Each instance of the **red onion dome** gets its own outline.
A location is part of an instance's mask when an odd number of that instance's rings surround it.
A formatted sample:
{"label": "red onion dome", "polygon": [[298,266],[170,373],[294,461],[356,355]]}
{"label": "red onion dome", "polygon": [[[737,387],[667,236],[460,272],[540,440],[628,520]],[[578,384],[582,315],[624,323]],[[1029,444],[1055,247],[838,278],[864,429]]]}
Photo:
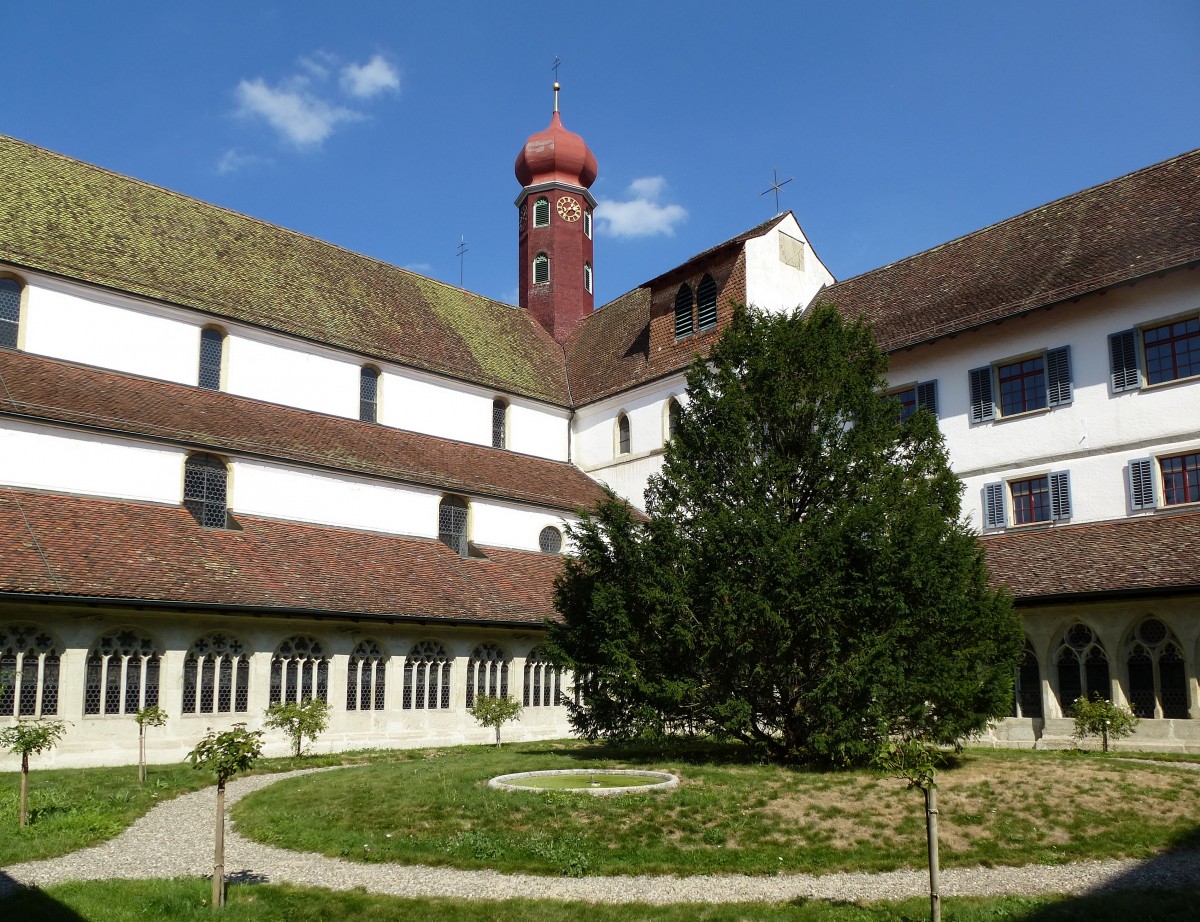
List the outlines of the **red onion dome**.
{"label": "red onion dome", "polygon": [[529,137],[515,162],[515,175],[523,187],[553,181],[558,181],[589,188],[597,178],[598,168],[596,158],[581,137],[563,127],[559,113],[555,111],[548,128]]}

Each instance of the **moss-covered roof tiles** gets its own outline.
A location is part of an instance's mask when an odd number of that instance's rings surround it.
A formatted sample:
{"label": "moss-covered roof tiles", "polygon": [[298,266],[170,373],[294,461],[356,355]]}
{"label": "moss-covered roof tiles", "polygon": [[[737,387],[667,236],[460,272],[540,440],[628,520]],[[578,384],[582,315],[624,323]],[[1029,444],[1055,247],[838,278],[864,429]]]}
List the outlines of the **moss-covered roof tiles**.
{"label": "moss-covered roof tiles", "polygon": [[376,358],[459,378],[509,393],[565,405],[568,401],[562,350],[527,312],[308,237],[8,138],[0,136],[0,260],[208,312],[217,316],[291,334]]}

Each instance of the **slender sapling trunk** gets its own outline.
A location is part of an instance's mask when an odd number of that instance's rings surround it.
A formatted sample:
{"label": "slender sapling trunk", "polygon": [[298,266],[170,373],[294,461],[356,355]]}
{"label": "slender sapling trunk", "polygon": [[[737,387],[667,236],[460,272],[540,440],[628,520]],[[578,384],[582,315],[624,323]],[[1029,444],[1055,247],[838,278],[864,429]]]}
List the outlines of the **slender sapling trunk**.
{"label": "slender sapling trunk", "polygon": [[496,728],[496,747],[501,749],[501,730],[498,725]]}
{"label": "slender sapling trunk", "polygon": [[224,859],[224,809],[225,787],[224,780],[219,780],[217,788],[217,799],[213,874],[212,883],[212,906],[214,911],[224,906],[225,902]]}
{"label": "slender sapling trunk", "polygon": [[938,839],[937,819],[938,815],[936,792],[936,785],[931,783],[924,788],[927,818],[928,859],[929,863],[931,922],[941,922]]}
{"label": "slender sapling trunk", "polygon": [[145,783],[147,777],[146,766],[146,729],[144,724],[139,724],[139,782]]}
{"label": "slender sapling trunk", "polygon": [[24,829],[27,825],[28,776],[29,768],[29,757],[28,753],[22,753],[20,792],[19,819],[19,826]]}

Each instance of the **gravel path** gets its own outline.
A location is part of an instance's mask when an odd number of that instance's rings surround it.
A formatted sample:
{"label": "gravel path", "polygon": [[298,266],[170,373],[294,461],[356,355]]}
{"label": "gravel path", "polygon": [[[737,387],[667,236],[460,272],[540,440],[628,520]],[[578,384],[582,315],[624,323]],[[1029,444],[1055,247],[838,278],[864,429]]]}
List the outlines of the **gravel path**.
{"label": "gravel path", "polygon": [[[291,851],[253,842],[230,830],[226,838],[226,868],[229,879],[342,889],[363,888],[371,892],[410,897],[444,896],[465,899],[537,898],[612,903],[699,903],[775,902],[801,898],[860,901],[897,899],[928,894],[927,872],[906,870],[883,873],[841,873],[822,875],[650,877],[646,876],[566,878],[387,864],[364,864]],[[211,876],[214,792],[212,788],[163,802],[113,840],[57,858],[9,866],[0,875],[0,896],[16,885],[46,885],[75,880]],[[1077,894],[1105,890],[1200,885],[1200,852],[1179,852],[1147,860],[1107,860],[1057,866],[951,869],[941,871],[942,896],[1054,893]],[[225,799],[230,806],[246,795],[286,777],[331,769],[311,769],[288,773],[252,776],[230,782]]]}

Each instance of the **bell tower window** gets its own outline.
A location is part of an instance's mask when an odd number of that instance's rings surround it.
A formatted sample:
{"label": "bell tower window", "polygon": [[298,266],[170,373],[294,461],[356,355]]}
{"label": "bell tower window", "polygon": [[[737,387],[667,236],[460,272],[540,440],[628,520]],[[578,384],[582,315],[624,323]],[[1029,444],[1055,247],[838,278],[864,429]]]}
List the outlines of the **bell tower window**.
{"label": "bell tower window", "polygon": [[534,284],[547,284],[550,280],[550,269],[548,256],[544,252],[538,254],[533,261],[533,277]]}
{"label": "bell tower window", "polygon": [[548,197],[542,196],[535,201],[534,210],[534,227],[545,227],[549,226],[550,220],[550,203]]}

